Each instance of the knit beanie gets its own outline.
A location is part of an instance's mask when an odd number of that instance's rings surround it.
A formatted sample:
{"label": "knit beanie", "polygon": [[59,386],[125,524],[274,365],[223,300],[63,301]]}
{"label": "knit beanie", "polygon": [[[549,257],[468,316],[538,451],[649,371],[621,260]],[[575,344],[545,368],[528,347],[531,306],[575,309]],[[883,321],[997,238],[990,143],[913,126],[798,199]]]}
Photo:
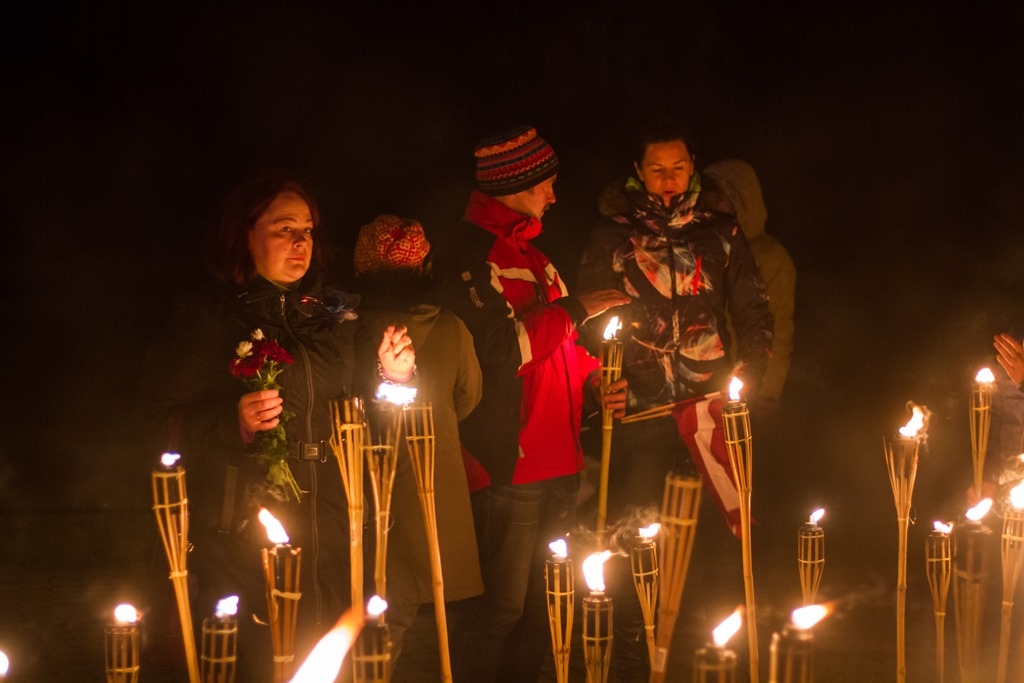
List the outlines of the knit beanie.
{"label": "knit beanie", "polygon": [[481,140],[475,149],[477,186],[480,191],[492,196],[510,195],[526,190],[554,176],[558,171],[558,159],[552,147],[539,136],[534,127],[519,125],[501,134]]}
{"label": "knit beanie", "polygon": [[371,222],[360,229],[354,252],[354,266],[356,275],[360,276],[380,271],[410,269],[420,268],[430,250],[430,245],[419,222],[412,219],[406,219],[391,215],[379,215]]}

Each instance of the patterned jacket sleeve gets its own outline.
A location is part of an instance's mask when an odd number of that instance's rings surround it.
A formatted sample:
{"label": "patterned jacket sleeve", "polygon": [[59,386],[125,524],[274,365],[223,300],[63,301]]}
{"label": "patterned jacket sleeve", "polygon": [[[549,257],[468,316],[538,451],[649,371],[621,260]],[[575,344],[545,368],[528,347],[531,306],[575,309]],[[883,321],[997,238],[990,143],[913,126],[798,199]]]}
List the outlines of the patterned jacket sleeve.
{"label": "patterned jacket sleeve", "polygon": [[773,319],[770,311],[765,287],[747,240],[740,228],[734,224],[729,237],[730,249],[727,274],[729,315],[736,333],[736,342],[740,366],[739,373],[745,382],[755,390],[760,388],[772,349],[773,329]]}

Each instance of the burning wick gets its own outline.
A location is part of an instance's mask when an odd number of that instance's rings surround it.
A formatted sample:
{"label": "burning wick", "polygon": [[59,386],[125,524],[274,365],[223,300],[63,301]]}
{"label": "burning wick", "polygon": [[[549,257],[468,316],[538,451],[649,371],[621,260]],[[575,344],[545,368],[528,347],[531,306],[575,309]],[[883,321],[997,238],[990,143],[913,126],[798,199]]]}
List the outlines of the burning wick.
{"label": "burning wick", "polygon": [[950,534],[953,528],[953,523],[944,523],[936,520],[933,524],[933,530],[946,535]]}
{"label": "burning wick", "polygon": [[582,567],[586,583],[593,594],[603,594],[605,590],[605,585],[603,573],[603,564],[613,554],[609,549],[601,552],[592,554],[585,559]]}
{"label": "burning wick", "polygon": [[820,508],[815,511],[809,516],[809,525],[816,526],[818,522],[824,516],[825,512],[825,508]]}
{"label": "burning wick", "polygon": [[645,541],[649,541],[655,537],[660,531],[660,523],[654,523],[646,527],[641,527],[638,529],[638,533],[641,539]]}
{"label": "burning wick", "polygon": [[1012,507],[1019,510],[1024,508],[1024,480],[1010,490],[1010,500]]}
{"label": "burning wick", "polygon": [[363,625],[363,616],[356,611],[350,609],[344,613],[335,625],[317,644],[289,683],[331,683],[336,679],[341,669],[343,661]]}
{"label": "burning wick", "polygon": [[160,462],[162,467],[167,470],[172,470],[176,468],[181,457],[179,453],[167,452],[160,456]]}
{"label": "burning wick", "polygon": [[987,367],[980,369],[975,378],[975,381],[979,383],[993,383],[995,379],[993,372]]}
{"label": "burning wick", "polygon": [[993,500],[990,498],[985,498],[972,508],[968,509],[965,515],[967,519],[970,523],[978,524],[987,514],[990,510],[993,504]]}
{"label": "burning wick", "polygon": [[417,389],[414,387],[387,383],[383,383],[378,386],[375,396],[379,399],[399,406],[403,406],[414,401],[417,395]]}
{"label": "burning wick", "polygon": [[269,540],[277,545],[285,545],[289,544],[290,539],[280,522],[265,508],[261,508],[258,514],[259,521],[263,524],[266,529]]}
{"label": "burning wick", "polygon": [[115,620],[121,624],[134,624],[138,622],[140,615],[134,606],[127,604],[121,604],[115,607],[114,614]]}
{"label": "burning wick", "polygon": [[384,613],[388,606],[387,601],[378,595],[374,595],[368,600],[367,607],[367,614],[371,617],[377,617]]}
{"label": "burning wick", "polygon": [[741,606],[736,608],[732,614],[728,617],[712,631],[712,640],[716,648],[724,648],[728,642],[739,629],[742,624],[742,614],[743,610]]}
{"label": "burning wick", "polygon": [[907,438],[915,438],[924,425],[924,412],[919,406],[913,405],[913,415],[905,426],[899,429],[899,434]]}
{"label": "burning wick", "polygon": [[214,615],[217,619],[226,620],[233,618],[237,615],[239,598],[236,594],[222,599],[217,602],[215,608]]}
{"label": "burning wick", "polygon": [[616,340],[617,332],[622,329],[622,325],[618,316],[612,316],[602,335],[604,340]]}
{"label": "burning wick", "polygon": [[552,552],[554,557],[557,559],[566,559],[568,555],[568,549],[566,539],[558,539],[548,544],[549,548]]}
{"label": "burning wick", "polygon": [[810,605],[793,610],[791,615],[792,623],[795,628],[805,631],[808,630],[814,626],[829,613],[828,607],[821,605]]}
{"label": "burning wick", "polygon": [[744,386],[743,382],[739,378],[734,376],[730,381],[729,392],[730,401],[736,403],[740,402],[740,392]]}

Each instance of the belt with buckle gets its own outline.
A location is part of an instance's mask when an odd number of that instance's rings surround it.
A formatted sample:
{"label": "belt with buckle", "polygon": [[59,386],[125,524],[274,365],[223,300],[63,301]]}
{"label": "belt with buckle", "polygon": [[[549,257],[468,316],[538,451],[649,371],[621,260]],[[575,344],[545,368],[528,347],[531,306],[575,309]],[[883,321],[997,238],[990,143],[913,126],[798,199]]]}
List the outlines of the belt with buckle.
{"label": "belt with buckle", "polygon": [[327,462],[327,450],[325,442],[321,441],[317,442],[307,442],[297,441],[288,444],[288,458],[293,459],[299,462],[318,460],[322,463]]}

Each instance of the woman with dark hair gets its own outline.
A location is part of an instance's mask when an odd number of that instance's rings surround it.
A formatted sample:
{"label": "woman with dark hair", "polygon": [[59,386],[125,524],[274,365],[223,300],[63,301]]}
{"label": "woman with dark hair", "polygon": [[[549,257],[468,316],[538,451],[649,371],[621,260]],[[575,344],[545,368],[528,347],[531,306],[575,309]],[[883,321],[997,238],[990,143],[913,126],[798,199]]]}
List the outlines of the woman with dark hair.
{"label": "woman with dark hair", "polygon": [[[192,549],[188,559],[189,579],[195,583],[192,612],[197,624],[213,610],[217,600],[232,594],[239,595],[238,681],[271,681],[274,668],[269,629],[257,623],[268,619],[260,550],[270,545],[265,528],[255,520],[260,507],[267,507],[286,529],[292,546],[301,548],[301,594],[294,661],[301,662],[316,640],[334,624],[350,601],[347,501],[337,464],[328,444],[332,429],[329,400],[352,395],[385,379],[396,383],[412,380],[415,353],[404,326],[385,326],[379,340],[376,363],[365,369],[355,366],[353,341],[358,319],[353,309],[357,298],[323,285],[318,210],[305,185],[290,171],[270,171],[244,182],[228,197],[208,253],[209,283],[181,297],[150,350],[144,367],[138,404],[139,425],[144,429],[155,460],[163,450],[179,452],[187,472]],[[238,369],[250,361],[262,344],[271,344],[278,362],[277,388],[253,388]]]}

